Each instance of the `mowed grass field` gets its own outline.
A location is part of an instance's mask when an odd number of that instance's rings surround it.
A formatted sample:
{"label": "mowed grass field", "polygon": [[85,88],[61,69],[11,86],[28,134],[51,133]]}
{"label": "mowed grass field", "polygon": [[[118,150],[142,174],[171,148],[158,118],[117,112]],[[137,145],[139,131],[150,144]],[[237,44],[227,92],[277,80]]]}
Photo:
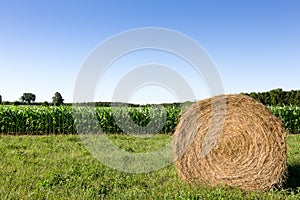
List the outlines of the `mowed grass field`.
{"label": "mowed grass field", "polygon": [[[203,186],[191,186],[182,181],[177,174],[175,166],[171,165],[154,172],[148,173],[135,174],[123,172],[109,168],[93,157],[90,153],[84,146],[78,135],[59,135],[37,136],[14,136],[0,135],[0,199],[300,199],[300,135],[288,135],[287,139],[288,149],[288,168],[289,174],[286,183],[283,188],[273,190],[265,192],[245,192],[236,188],[231,189],[218,187],[214,188]],[[118,146],[130,152],[144,152],[157,150],[172,140],[172,135],[157,135],[153,137],[145,138],[141,138],[123,135],[109,135],[110,139]]]}

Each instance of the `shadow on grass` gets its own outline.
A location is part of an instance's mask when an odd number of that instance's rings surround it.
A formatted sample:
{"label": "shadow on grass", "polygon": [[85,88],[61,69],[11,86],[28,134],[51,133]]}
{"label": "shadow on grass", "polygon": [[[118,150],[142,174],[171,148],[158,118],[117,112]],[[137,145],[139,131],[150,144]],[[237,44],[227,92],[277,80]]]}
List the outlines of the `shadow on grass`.
{"label": "shadow on grass", "polygon": [[299,192],[298,187],[300,187],[300,164],[296,164],[292,165],[288,165],[288,176],[286,181],[283,187],[286,189],[291,190],[298,193]]}

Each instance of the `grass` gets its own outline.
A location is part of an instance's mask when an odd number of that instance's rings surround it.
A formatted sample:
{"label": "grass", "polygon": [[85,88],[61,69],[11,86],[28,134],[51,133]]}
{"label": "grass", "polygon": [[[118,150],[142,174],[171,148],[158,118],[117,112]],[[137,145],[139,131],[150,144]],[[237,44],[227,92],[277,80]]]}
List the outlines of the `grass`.
{"label": "grass", "polygon": [[[267,192],[245,192],[238,189],[219,188],[214,188],[202,186],[190,186],[182,181],[178,176],[174,165],[170,165],[162,169],[150,173],[136,174],[122,172],[106,167],[93,157],[83,145],[81,139],[76,135],[21,136],[6,136],[2,135],[0,138],[0,199],[300,199],[300,135],[288,135],[287,141],[288,145],[288,165],[289,175],[286,183],[282,189],[274,189]],[[171,135],[158,135],[154,137],[146,138],[139,138],[131,136],[117,135],[110,135],[109,138],[119,147],[132,152],[139,152],[152,151],[164,146],[164,144],[171,141]]]}

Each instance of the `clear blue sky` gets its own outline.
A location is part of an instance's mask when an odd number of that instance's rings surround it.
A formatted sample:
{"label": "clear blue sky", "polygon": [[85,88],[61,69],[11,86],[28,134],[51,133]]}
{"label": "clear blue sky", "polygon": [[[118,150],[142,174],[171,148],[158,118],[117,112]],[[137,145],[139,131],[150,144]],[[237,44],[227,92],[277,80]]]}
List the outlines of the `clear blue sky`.
{"label": "clear blue sky", "polygon": [[[91,51],[100,43],[109,37],[129,29],[145,27],[159,27],[172,29],[186,34],[202,45],[213,60],[221,76],[226,93],[235,93],[255,91],[264,91],[280,87],[285,90],[300,89],[300,1],[296,0],[279,1],[275,0],[254,0],[250,1],[232,0],[197,0],[193,1],[131,0],[82,1],[56,0],[0,0],[0,93],[3,99],[11,101],[18,100],[23,92],[31,92],[37,95],[37,101],[50,101],[56,91],[60,91],[67,102],[72,102],[74,85],[81,66]],[[157,89],[156,101],[168,101],[173,98],[171,93],[160,88],[151,87],[151,91]],[[96,101],[109,101],[114,86],[108,82],[106,91],[99,91]],[[203,85],[191,82],[193,88],[198,91],[196,98],[201,99],[201,90],[206,96],[207,92]],[[135,95],[133,99],[138,102],[150,98],[145,89],[144,93],[141,91]],[[106,76],[107,81],[114,73],[118,75],[118,67],[114,72]],[[180,64],[176,68],[180,72]]]}

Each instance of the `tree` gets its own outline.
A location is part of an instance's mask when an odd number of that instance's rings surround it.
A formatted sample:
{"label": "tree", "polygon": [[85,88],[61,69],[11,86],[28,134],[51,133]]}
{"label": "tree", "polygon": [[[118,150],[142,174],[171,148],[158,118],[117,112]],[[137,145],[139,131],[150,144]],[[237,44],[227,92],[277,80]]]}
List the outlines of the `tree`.
{"label": "tree", "polygon": [[283,92],[281,88],[277,88],[279,89],[274,89],[269,91],[270,100],[269,104],[273,106],[280,105],[284,104],[283,103]]}
{"label": "tree", "polygon": [[22,102],[27,102],[29,105],[30,103],[35,101],[36,97],[34,94],[30,93],[23,93],[23,94],[20,99]]}
{"label": "tree", "polygon": [[21,105],[20,101],[14,101],[12,104],[16,106]]}
{"label": "tree", "polygon": [[0,104],[2,104],[2,96],[0,94]]}
{"label": "tree", "polygon": [[56,92],[54,96],[53,98],[52,96],[53,102],[53,103],[55,106],[59,106],[59,105],[63,104],[64,99],[63,99],[61,94],[58,92]]}
{"label": "tree", "polygon": [[45,106],[49,106],[49,103],[46,101],[45,101],[40,105]]}

